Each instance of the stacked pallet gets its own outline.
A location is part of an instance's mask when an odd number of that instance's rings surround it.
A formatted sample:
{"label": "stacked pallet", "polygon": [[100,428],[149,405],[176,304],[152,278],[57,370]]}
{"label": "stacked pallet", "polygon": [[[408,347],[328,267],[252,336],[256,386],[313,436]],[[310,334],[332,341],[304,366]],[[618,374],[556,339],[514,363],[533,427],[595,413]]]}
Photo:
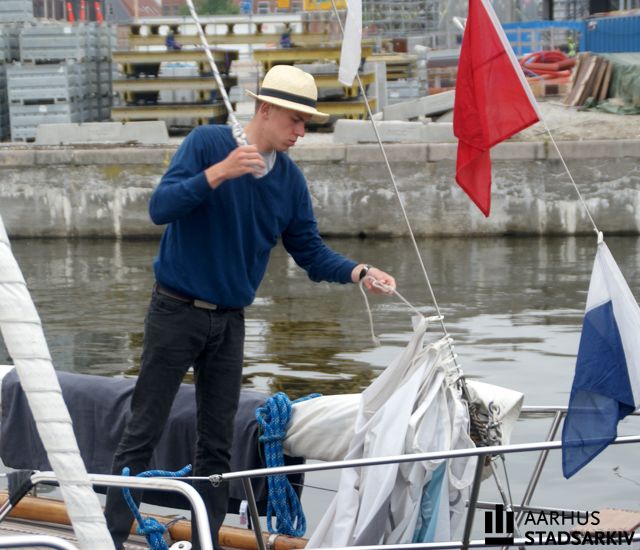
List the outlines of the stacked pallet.
{"label": "stacked pallet", "polygon": [[[331,115],[332,120],[327,124],[332,124],[336,118],[363,119],[367,117],[368,113],[367,105],[359,93],[359,87],[356,79],[349,87],[344,85],[338,81],[338,62],[340,58],[340,47],[309,47],[304,48],[256,49],[252,52],[254,59],[261,63],[263,76],[272,66],[283,64],[294,65],[313,75],[318,89],[318,97],[317,110]],[[375,77],[373,72],[360,72],[360,79],[365,87],[374,83]],[[362,48],[362,56],[366,57],[372,55],[372,47],[365,44]],[[369,107],[374,113],[376,110],[376,99],[369,99]]]}
{"label": "stacked pallet", "polygon": [[[330,21],[315,25],[310,21],[295,23],[290,15],[275,16],[271,14],[267,16],[254,15],[251,21],[240,21],[237,16],[216,16],[214,24],[203,21],[207,42],[211,45],[221,45],[274,44],[279,43],[283,35],[288,34],[291,42],[297,46],[309,46],[326,44],[332,41],[338,43],[339,29],[331,29]],[[164,46],[168,33],[173,33],[176,42],[185,46],[196,46],[200,44],[200,38],[194,27],[186,24],[184,19],[167,19],[161,24],[136,23],[128,26],[128,41],[131,47],[146,46]],[[320,27],[316,30],[311,30],[312,26]]]}
{"label": "stacked pallet", "polygon": [[0,139],[9,139],[9,109],[7,99],[7,84],[6,80],[7,64],[19,58],[19,36],[23,27],[30,24],[34,20],[33,9],[33,0],[0,0]]}
{"label": "stacked pallet", "polygon": [[368,54],[367,61],[373,62],[384,62],[386,66],[387,76],[387,81],[391,81],[411,79],[416,77],[417,67],[417,56],[398,52],[390,52],[392,53]]}
{"label": "stacked pallet", "polygon": [[7,72],[7,82],[11,135],[12,141],[30,141],[35,139],[38,124],[50,123],[74,123],[109,120],[111,104],[111,66],[109,54],[110,44],[115,39],[114,28],[93,23],[72,24],[51,22],[44,25],[24,27],[20,35],[20,62],[9,66]]}
{"label": "stacked pallet", "polygon": [[33,0],[0,0],[0,23],[23,22],[31,21],[34,19],[33,8]]}
{"label": "stacked pallet", "polygon": [[25,27],[31,25],[31,23],[25,22],[19,22],[15,23],[0,23],[0,34],[2,34],[4,47],[4,59],[8,62],[14,61],[20,59],[20,34]]}
{"label": "stacked pallet", "polygon": [[564,103],[568,106],[578,107],[585,105],[589,99],[596,102],[600,102],[607,98],[612,74],[613,67],[612,63],[603,58],[587,52],[579,54],[576,66],[573,73],[573,77],[570,91],[566,97]]}
{"label": "stacked pallet", "polygon": [[386,86],[387,90],[387,105],[391,105],[408,101],[428,95],[428,91],[426,83],[415,78],[409,79],[400,79],[387,82]]}
{"label": "stacked pallet", "polygon": [[[224,123],[228,116],[205,52],[202,48],[185,48],[167,51],[164,48],[150,51],[114,51],[111,59],[118,64],[121,75],[113,83],[113,88],[119,95],[122,103],[112,109],[112,119],[120,121],[145,120],[166,120],[169,126],[190,126],[211,123]],[[238,51],[216,49],[211,52],[217,67],[222,76],[223,84],[227,92],[237,84],[237,78],[230,75],[232,63],[238,59]]]}
{"label": "stacked pallet", "polygon": [[429,96],[454,89],[457,77],[460,49],[455,47],[454,49],[435,50],[431,50],[426,53],[427,83]]}

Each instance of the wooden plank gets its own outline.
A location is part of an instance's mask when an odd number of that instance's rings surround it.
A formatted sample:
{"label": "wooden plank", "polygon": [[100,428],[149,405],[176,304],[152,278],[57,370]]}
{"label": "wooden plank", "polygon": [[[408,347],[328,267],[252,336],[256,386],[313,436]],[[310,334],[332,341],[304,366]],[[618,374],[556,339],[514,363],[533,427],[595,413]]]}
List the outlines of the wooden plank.
{"label": "wooden plank", "polygon": [[[112,61],[119,63],[155,63],[184,61],[207,61],[207,56],[205,51],[201,49],[181,49],[183,50],[161,51],[114,51],[112,54]],[[211,50],[216,64],[223,64],[238,59],[238,51],[232,50]]]}
{"label": "wooden plank", "polygon": [[[314,62],[320,60],[332,60],[336,61],[340,59],[341,50],[340,47],[330,47],[300,48],[292,48],[262,49],[253,49],[253,55],[254,59],[263,63],[266,70],[270,69],[274,64],[293,64],[297,62]],[[362,46],[362,57],[370,56],[373,50],[373,46]]]}
{"label": "wooden plank", "polygon": [[[279,43],[282,33],[273,33],[239,34],[231,33],[233,34],[207,34],[207,42],[210,44],[231,44],[235,45],[246,44],[264,44]],[[319,45],[333,42],[337,44],[336,35],[329,33],[290,33],[291,42],[295,45],[299,44],[304,45]],[[165,45],[166,36],[160,35],[152,35],[146,36],[134,35],[130,35],[128,39],[130,46],[135,47],[154,45]],[[200,45],[200,40],[199,36],[195,35],[175,34],[175,41],[183,45]]]}
{"label": "wooden plank", "polygon": [[161,104],[137,106],[125,106],[112,107],[111,112],[111,118],[116,121],[141,120],[157,120],[181,118],[205,119],[214,118],[220,120],[227,117],[227,110],[221,102],[216,104]]}
{"label": "wooden plank", "polygon": [[[11,511],[8,517],[38,522],[44,522],[61,526],[71,525],[64,502],[47,498],[26,496]],[[219,533],[219,542],[223,547],[238,548],[245,550],[259,550],[253,530],[226,526],[222,526]],[[274,550],[292,550],[301,549],[306,546],[306,539],[289,537],[280,534],[273,543]],[[168,527],[172,540],[191,540],[191,526],[189,521],[183,520],[178,520]],[[154,517],[161,523],[165,525],[176,518],[148,514],[144,513],[144,517]],[[7,491],[0,491],[0,504],[7,501]],[[136,524],[132,525],[131,533],[135,533]],[[270,535],[265,533],[265,539]]]}
{"label": "wooden plank", "polygon": [[583,69],[584,71],[584,62],[591,56],[588,52],[586,53],[579,53],[576,60],[576,64],[572,73],[571,80],[572,85],[574,84],[578,76]]}
{"label": "wooden plank", "polygon": [[571,92],[567,97],[567,101],[564,102],[571,106],[583,105],[585,98],[585,92],[589,82],[593,75],[593,74],[597,67],[597,58],[591,56],[584,64],[584,70],[581,71],[574,87]]}
{"label": "wooden plank", "polygon": [[576,106],[580,106],[584,104],[592,92],[594,81],[600,65],[600,57],[594,56],[590,59],[580,91],[576,99]]}
{"label": "wooden plank", "polygon": [[608,64],[606,60],[600,57],[598,57],[599,62],[598,67],[593,79],[593,85],[587,97],[593,97],[596,101],[599,96],[600,89],[602,85],[606,71],[607,65]]}
{"label": "wooden plank", "polygon": [[585,69],[588,59],[592,56],[588,53],[580,53],[578,56],[576,65],[572,73],[571,78],[571,89],[564,102],[567,105],[571,105],[575,98],[578,92],[577,90],[578,84],[584,77]]}
{"label": "wooden plank", "polygon": [[615,532],[622,532],[632,534],[640,527],[640,512],[631,510],[604,508],[599,511],[599,523],[597,527],[590,524],[583,526],[576,526],[571,529],[572,532],[593,533],[597,531]]}
{"label": "wooden plank", "polygon": [[[317,103],[317,109],[322,112],[339,117],[350,118],[366,118],[368,113],[364,101],[322,101]],[[375,111],[376,105],[376,98],[369,98],[369,105],[372,111]]]}
{"label": "wooden plank", "polygon": [[[119,92],[138,92],[189,89],[192,90],[218,90],[217,82],[214,77],[195,77],[171,77],[124,79],[120,79],[112,81],[113,90]],[[227,90],[231,87],[237,84],[237,77],[222,76],[223,84]]]}
{"label": "wooden plank", "polygon": [[608,95],[609,88],[611,80],[613,67],[613,62],[606,61],[607,65],[602,85],[599,93],[597,98],[599,102],[607,99]]}

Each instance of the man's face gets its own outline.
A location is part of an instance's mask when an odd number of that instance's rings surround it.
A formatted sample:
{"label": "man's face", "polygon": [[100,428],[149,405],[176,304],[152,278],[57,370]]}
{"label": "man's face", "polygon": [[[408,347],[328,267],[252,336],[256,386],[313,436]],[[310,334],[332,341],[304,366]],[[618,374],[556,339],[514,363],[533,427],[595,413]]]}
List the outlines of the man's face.
{"label": "man's face", "polygon": [[267,110],[267,123],[265,126],[267,137],[271,145],[276,151],[285,152],[296,143],[297,139],[305,135],[305,123],[311,119],[311,115],[287,109],[270,104],[266,104]]}

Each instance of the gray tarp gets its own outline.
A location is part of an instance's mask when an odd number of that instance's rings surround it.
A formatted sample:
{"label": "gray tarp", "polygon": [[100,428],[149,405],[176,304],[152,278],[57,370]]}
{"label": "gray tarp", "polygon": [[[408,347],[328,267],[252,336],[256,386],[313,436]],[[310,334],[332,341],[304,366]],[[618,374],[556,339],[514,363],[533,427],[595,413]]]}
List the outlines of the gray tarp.
{"label": "gray tarp", "polygon": [[[82,456],[89,472],[103,474],[110,473],[113,455],[129,414],[129,404],[135,382],[132,378],[113,378],[57,372],[63,395],[73,421],[75,433]],[[17,469],[51,470],[15,369],[2,380],[2,414],[0,428],[0,457],[6,466]],[[168,423],[153,457],[150,468],[176,470],[193,463],[195,434],[195,389],[194,385],[182,384],[173,405]],[[232,470],[237,470],[263,467],[258,448],[258,428],[255,416],[256,408],[263,405],[268,396],[254,391],[243,391],[236,419],[231,465]],[[150,491],[145,496],[145,501],[174,507],[185,507],[187,500]],[[230,489],[231,499],[229,511],[236,512],[240,501],[245,498],[241,482],[231,482]],[[266,507],[265,481],[262,477],[252,482],[262,510]],[[287,459],[286,463],[300,463],[300,459]]]}
{"label": "gray tarp", "polygon": [[616,53],[612,54],[597,54],[614,64],[608,94],[609,99],[598,104],[595,109],[615,114],[640,114],[640,53]]}

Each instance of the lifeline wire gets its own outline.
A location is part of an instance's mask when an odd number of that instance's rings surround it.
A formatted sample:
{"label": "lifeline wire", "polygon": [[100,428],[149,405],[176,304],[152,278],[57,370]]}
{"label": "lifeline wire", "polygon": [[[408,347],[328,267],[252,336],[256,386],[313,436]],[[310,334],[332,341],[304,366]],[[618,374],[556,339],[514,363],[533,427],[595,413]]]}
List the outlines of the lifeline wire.
{"label": "lifeline wire", "polygon": [[243,146],[249,143],[242,127],[235,116],[234,111],[228,96],[208,43],[202,26],[192,0],[186,0],[190,13],[196,25],[200,39],[210,65],[220,93],[228,113],[228,117],[234,138],[239,146]]}
{"label": "lifeline wire", "polygon": [[[356,72],[356,76],[360,92],[363,97],[367,111],[370,120],[388,172],[406,224],[408,229],[409,234],[420,264],[427,286],[444,334],[448,341],[451,354],[456,368],[461,368],[457,360],[457,355],[454,350],[453,341],[448,332],[427,272],[427,270],[414,235],[411,226],[406,210],[402,201],[398,187],[383,144],[376,125],[362,81],[358,72]],[[335,0],[331,0],[333,10],[339,25],[343,37],[344,39],[344,27],[336,6]],[[461,379],[461,388],[464,395],[468,398],[468,393],[464,379]]]}

